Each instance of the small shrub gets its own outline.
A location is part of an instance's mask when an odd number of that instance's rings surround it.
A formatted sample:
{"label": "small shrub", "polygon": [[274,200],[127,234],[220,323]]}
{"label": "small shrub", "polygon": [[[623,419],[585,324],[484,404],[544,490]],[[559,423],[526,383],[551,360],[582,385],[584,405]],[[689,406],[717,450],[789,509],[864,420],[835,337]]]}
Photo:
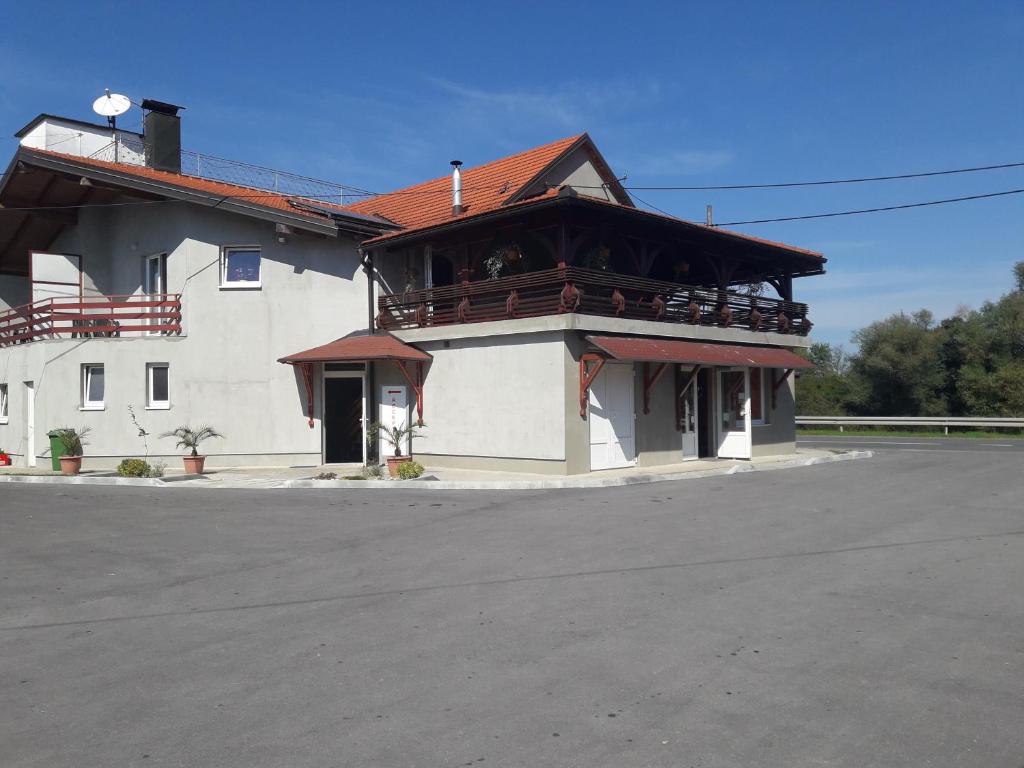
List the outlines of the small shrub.
{"label": "small shrub", "polygon": [[362,479],[380,479],[383,474],[383,469],[380,465],[374,464],[365,466],[362,470]]}
{"label": "small shrub", "polygon": [[152,478],[159,478],[164,476],[166,465],[165,463],[157,461],[149,465],[149,471],[146,476]]}
{"label": "small shrub", "polygon": [[398,475],[401,479],[405,480],[414,479],[420,477],[424,471],[424,466],[414,461],[408,461],[400,464],[397,469]]}
{"label": "small shrub", "polygon": [[337,479],[337,474],[334,472],[322,472],[316,475],[314,479],[321,480],[333,480]]}
{"label": "small shrub", "polygon": [[122,460],[116,470],[118,475],[122,477],[149,477],[152,467],[146,461],[135,458],[131,458]]}

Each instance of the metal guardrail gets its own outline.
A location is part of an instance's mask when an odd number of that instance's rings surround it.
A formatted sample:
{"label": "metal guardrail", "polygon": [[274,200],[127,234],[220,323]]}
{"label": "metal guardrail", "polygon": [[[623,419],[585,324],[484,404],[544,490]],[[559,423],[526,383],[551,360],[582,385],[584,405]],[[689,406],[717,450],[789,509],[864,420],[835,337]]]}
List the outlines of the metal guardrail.
{"label": "metal guardrail", "polygon": [[0,313],[0,347],[31,342],[37,339],[118,337],[122,336],[180,334],[182,330],[181,294],[134,294],[110,296],[53,297],[22,305]]}
{"label": "metal guardrail", "polygon": [[[236,185],[271,191],[282,195],[297,196],[337,204],[344,204],[351,196],[359,199],[368,195],[360,190],[332,182],[277,170],[266,167],[181,149],[181,173]],[[116,144],[112,142],[93,153],[90,158],[105,161],[137,166],[145,166],[145,146],[141,140],[132,136],[119,136]]]}
{"label": "metal guardrail", "polygon": [[847,417],[825,416],[796,416],[796,426],[838,426],[841,432],[848,426],[894,426],[917,427],[942,427],[945,433],[949,434],[949,427],[962,427],[1024,429],[1024,418],[1008,417]]}

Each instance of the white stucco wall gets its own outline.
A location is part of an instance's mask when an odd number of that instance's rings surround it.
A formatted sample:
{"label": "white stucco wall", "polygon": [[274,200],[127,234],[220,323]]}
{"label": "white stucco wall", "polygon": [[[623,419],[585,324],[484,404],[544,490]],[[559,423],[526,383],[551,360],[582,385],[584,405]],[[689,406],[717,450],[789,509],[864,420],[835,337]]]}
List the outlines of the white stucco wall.
{"label": "white stucco wall", "polygon": [[604,180],[586,153],[581,149],[577,149],[552,168],[537,187],[537,191],[543,191],[543,184],[572,187],[580,194],[605,200],[613,201],[614,197],[608,189],[602,187]]}
{"label": "white stucco wall", "polygon": [[562,333],[541,333],[527,335],[453,340],[449,342],[424,342],[417,345],[434,356],[424,383],[426,438],[415,447],[420,455],[468,456],[565,461],[564,406],[564,338]]}
{"label": "white stucco wall", "polygon": [[[292,367],[276,362],[279,357],[321,344],[366,326],[366,286],[353,241],[294,236],[280,245],[271,223],[183,204],[173,204],[83,211],[78,225],[61,237],[50,250],[83,254],[85,269],[103,294],[140,294],[144,255],[167,252],[168,291],[182,294],[184,334],[178,338],[154,336],[42,341],[0,349],[0,382],[10,383],[11,423],[0,426],[0,447],[16,453],[25,452],[23,381],[36,381],[36,450],[43,452],[46,430],[65,425],[93,427],[85,466],[103,466],[142,453],[142,444],[128,418],[127,406],[133,403],[144,427],[155,435],[185,423],[211,423],[227,436],[207,444],[211,465],[258,463],[319,463],[321,442],[319,412],[314,429],[307,427],[305,390]],[[259,245],[262,250],[262,289],[222,290],[219,286],[220,248],[226,245]],[[103,363],[107,379],[104,411],[80,411],[82,363]],[[146,410],[146,363],[169,363],[171,410]],[[172,441],[151,441],[151,453],[176,454]]]}

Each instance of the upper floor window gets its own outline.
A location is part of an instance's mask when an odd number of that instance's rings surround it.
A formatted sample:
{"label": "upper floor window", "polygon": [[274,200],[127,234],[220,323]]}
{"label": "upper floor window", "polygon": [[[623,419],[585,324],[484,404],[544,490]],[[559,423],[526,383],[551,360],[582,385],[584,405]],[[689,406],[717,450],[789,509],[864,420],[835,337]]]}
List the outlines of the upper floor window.
{"label": "upper floor window", "polygon": [[82,409],[103,409],[104,405],[105,383],[105,373],[103,364],[84,364],[82,368]]}
{"label": "upper floor window", "polygon": [[261,284],[261,252],[259,246],[232,246],[222,248],[221,263],[221,288],[259,288]]}
{"label": "upper floor window", "polygon": [[5,383],[0,383],[0,424],[7,424],[9,419],[8,402],[8,385]]}

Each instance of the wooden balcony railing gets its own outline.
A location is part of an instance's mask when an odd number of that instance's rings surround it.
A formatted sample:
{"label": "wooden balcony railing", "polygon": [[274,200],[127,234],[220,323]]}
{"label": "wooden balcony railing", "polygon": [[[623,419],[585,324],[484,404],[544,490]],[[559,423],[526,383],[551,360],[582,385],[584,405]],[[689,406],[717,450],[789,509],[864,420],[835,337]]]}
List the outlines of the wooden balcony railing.
{"label": "wooden balcony railing", "polygon": [[381,329],[401,329],[543,316],[571,312],[583,314],[685,324],[740,328],[749,330],[806,335],[811,327],[806,304],[630,276],[589,269],[565,267],[487,280],[379,296],[377,324]]}
{"label": "wooden balcony railing", "polygon": [[30,342],[38,339],[118,337],[124,335],[156,335],[179,334],[181,330],[181,294],[145,294],[139,295],[69,297],[55,297],[36,301],[0,313],[0,347]]}

